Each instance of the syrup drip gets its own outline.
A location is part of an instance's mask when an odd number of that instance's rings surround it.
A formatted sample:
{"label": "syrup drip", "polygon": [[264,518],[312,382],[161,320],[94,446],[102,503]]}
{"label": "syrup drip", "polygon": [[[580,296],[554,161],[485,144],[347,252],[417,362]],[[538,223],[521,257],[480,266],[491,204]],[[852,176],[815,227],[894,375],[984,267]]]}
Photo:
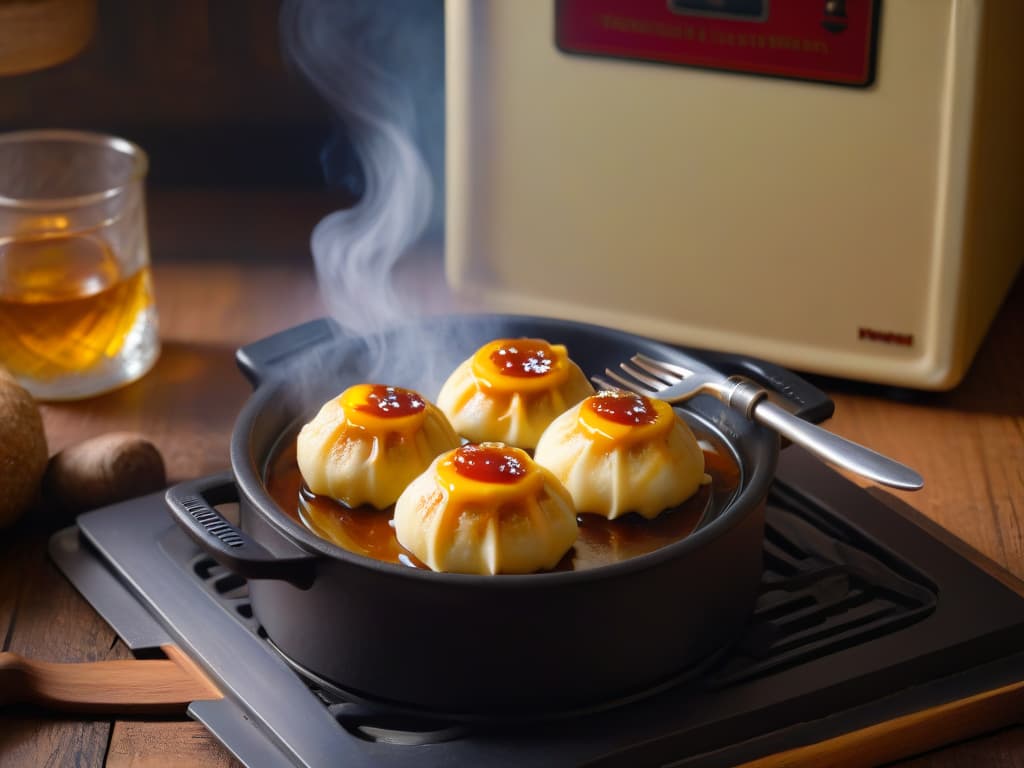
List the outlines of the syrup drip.
{"label": "syrup drip", "polygon": [[466,444],[455,450],[452,459],[453,466],[459,475],[476,481],[495,484],[511,484],[516,482],[527,474],[527,467],[514,450],[510,450],[502,446],[490,444]]}
{"label": "syrup drip", "polygon": [[591,411],[607,421],[625,425],[634,425],[653,424],[657,419],[657,413],[649,399],[641,395],[631,393],[613,392],[602,392],[586,400],[586,405]]}
{"label": "syrup drip", "polygon": [[526,340],[520,340],[502,345],[490,354],[490,360],[500,373],[507,376],[524,378],[531,377],[539,377],[549,373],[554,365],[554,361],[550,346],[542,342]]}
{"label": "syrup drip", "polygon": [[399,387],[379,385],[373,385],[366,397],[366,401],[353,406],[356,410],[383,418],[394,418],[412,415],[425,410],[425,403],[421,395],[416,392]]}

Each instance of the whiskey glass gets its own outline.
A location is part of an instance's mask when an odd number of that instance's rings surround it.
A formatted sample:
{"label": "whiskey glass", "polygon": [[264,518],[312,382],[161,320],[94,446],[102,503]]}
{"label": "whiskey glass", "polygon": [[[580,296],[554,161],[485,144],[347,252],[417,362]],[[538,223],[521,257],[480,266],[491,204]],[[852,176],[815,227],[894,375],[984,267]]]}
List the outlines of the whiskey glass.
{"label": "whiskey glass", "polygon": [[161,350],[151,276],[144,189],[149,160],[142,149],[125,139],[80,131],[34,130],[0,133],[0,363],[38,400],[73,400],[106,392],[140,378],[154,365]]}

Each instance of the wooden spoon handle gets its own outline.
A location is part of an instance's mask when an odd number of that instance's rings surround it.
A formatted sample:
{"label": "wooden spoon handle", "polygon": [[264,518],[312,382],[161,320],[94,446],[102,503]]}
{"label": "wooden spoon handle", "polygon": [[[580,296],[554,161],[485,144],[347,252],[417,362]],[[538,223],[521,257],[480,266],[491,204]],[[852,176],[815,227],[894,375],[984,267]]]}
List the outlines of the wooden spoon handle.
{"label": "wooden spoon handle", "polygon": [[122,660],[75,663],[56,663],[33,660],[8,652],[0,653],[0,704],[31,703],[50,708],[76,712],[165,713],[179,711],[195,700],[220,699],[222,695],[216,687],[190,659],[175,646],[167,645],[161,648],[168,658],[163,660]]}

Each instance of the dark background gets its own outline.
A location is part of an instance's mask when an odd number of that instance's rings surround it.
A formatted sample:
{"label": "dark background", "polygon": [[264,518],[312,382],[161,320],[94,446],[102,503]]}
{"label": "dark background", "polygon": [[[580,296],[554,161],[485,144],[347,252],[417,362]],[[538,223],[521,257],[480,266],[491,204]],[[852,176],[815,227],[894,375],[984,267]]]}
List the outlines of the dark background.
{"label": "dark background", "polygon": [[149,152],[151,164],[149,183],[156,185],[324,186],[320,153],[336,128],[326,107],[281,50],[278,27],[280,3],[276,0],[99,0],[95,32],[82,53],[50,69],[0,78],[0,130],[28,128],[75,128],[111,133],[133,140]]}
{"label": "dark background", "polygon": [[[261,253],[286,253],[302,264],[309,260],[308,235],[327,213],[353,205],[362,191],[361,167],[343,124],[282,44],[281,0],[96,0],[95,31],[76,56],[46,69],[0,77],[0,132],[23,129],[78,129],[118,135],[138,143],[150,156],[148,220],[157,260],[202,259],[224,255],[252,262]],[[416,139],[434,174],[439,209],[443,199],[443,0],[300,0],[315,5],[326,46],[353,46],[408,90],[418,122]]]}

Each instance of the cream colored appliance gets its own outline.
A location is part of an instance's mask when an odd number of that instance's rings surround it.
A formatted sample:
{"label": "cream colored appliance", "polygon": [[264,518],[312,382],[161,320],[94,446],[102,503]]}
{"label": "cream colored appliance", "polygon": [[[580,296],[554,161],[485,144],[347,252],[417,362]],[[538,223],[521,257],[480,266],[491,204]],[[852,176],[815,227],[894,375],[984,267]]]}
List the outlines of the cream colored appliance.
{"label": "cream colored appliance", "polygon": [[[801,370],[919,388],[944,389],[960,381],[1021,263],[1024,246],[1024,76],[1024,3],[1019,0],[707,0],[703,3],[668,0],[448,0],[446,8],[447,146],[447,277],[456,291],[483,299],[496,310],[560,316],[615,326],[676,343],[752,354]],[[848,59],[828,66],[842,44]]]}

